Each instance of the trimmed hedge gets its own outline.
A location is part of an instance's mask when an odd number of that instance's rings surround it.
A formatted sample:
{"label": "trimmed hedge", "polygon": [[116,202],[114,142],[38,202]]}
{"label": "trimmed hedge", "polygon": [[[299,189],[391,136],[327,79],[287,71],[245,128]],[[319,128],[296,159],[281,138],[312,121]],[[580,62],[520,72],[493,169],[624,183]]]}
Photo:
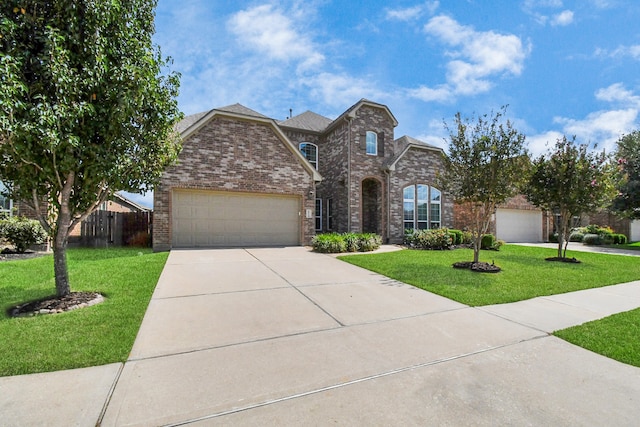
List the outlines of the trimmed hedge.
{"label": "trimmed hedge", "polygon": [[464,240],[464,235],[462,231],[460,230],[452,229],[447,230],[452,237],[453,239],[453,245],[459,245],[463,244]]}
{"label": "trimmed hedge", "polygon": [[382,238],[376,234],[372,233],[345,233],[341,234],[337,233],[326,233],[314,236],[312,243],[313,249],[318,252],[325,253],[361,252],[366,252],[378,249],[382,243]]}

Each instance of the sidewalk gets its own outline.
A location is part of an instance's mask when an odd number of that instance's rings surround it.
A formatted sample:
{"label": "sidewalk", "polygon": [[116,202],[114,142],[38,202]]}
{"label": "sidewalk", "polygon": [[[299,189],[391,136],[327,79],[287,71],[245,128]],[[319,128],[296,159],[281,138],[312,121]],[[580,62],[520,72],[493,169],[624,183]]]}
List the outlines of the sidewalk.
{"label": "sidewalk", "polygon": [[548,334],[552,331],[640,306],[640,281],[501,305],[472,308],[300,247],[285,248],[171,251],[127,363],[76,370],[0,378],[0,426],[94,426],[98,422],[105,426],[220,425],[636,425],[640,415],[640,370],[581,349]]}

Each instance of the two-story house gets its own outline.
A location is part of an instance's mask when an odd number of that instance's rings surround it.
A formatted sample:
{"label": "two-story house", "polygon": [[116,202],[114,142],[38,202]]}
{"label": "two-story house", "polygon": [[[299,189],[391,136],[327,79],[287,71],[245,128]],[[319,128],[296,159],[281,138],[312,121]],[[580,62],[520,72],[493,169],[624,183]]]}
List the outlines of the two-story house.
{"label": "two-story house", "polygon": [[441,166],[443,150],[406,136],[394,139],[394,128],[399,124],[387,106],[362,99],[334,120],[309,111],[282,121],[277,121],[238,104],[188,116],[177,126],[183,138],[183,148],[176,165],[168,167],[154,193],[154,250],[186,247],[206,247],[292,245],[308,244],[316,233],[331,231],[375,232],[388,242],[401,242],[406,228],[437,228],[453,225],[453,202],[435,184],[437,172]]}

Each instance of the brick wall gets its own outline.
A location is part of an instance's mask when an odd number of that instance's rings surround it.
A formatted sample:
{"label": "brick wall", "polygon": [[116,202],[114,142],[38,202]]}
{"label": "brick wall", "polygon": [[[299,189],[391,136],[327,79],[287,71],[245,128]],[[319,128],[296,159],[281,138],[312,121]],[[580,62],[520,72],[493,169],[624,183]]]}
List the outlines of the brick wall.
{"label": "brick wall", "polygon": [[[403,214],[403,188],[409,185],[424,184],[437,188],[436,181],[436,175],[442,166],[442,157],[441,151],[412,147],[396,162],[395,171],[390,171],[390,185],[391,190],[390,199],[391,206],[390,213],[390,241],[394,243],[400,243],[404,237]],[[446,193],[442,192],[441,199],[441,226],[451,228],[454,223],[453,201]]]}
{"label": "brick wall", "polygon": [[271,124],[234,118],[218,115],[183,142],[183,149],[179,156],[177,164],[167,168],[154,192],[154,231],[153,240],[154,250],[168,250],[171,246],[171,193],[174,188],[293,195],[301,196],[303,202],[301,232],[301,241],[307,245],[314,234],[314,219],[304,219],[304,210],[309,209],[314,210],[315,204],[313,176],[302,166],[299,158],[289,150],[275,132]]}

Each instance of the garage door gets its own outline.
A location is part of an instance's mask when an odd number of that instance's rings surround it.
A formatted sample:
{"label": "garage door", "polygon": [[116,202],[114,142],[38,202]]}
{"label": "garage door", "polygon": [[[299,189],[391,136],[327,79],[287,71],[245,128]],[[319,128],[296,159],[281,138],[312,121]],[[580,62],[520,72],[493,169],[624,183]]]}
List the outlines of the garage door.
{"label": "garage door", "polygon": [[496,232],[497,238],[501,239],[507,242],[526,242],[531,243],[543,241],[542,236],[542,211],[505,209],[497,209],[496,214]]}
{"label": "garage door", "polygon": [[300,245],[300,203],[299,198],[274,195],[239,194],[218,192],[174,190],[172,204],[173,247],[214,247],[249,246]]}

